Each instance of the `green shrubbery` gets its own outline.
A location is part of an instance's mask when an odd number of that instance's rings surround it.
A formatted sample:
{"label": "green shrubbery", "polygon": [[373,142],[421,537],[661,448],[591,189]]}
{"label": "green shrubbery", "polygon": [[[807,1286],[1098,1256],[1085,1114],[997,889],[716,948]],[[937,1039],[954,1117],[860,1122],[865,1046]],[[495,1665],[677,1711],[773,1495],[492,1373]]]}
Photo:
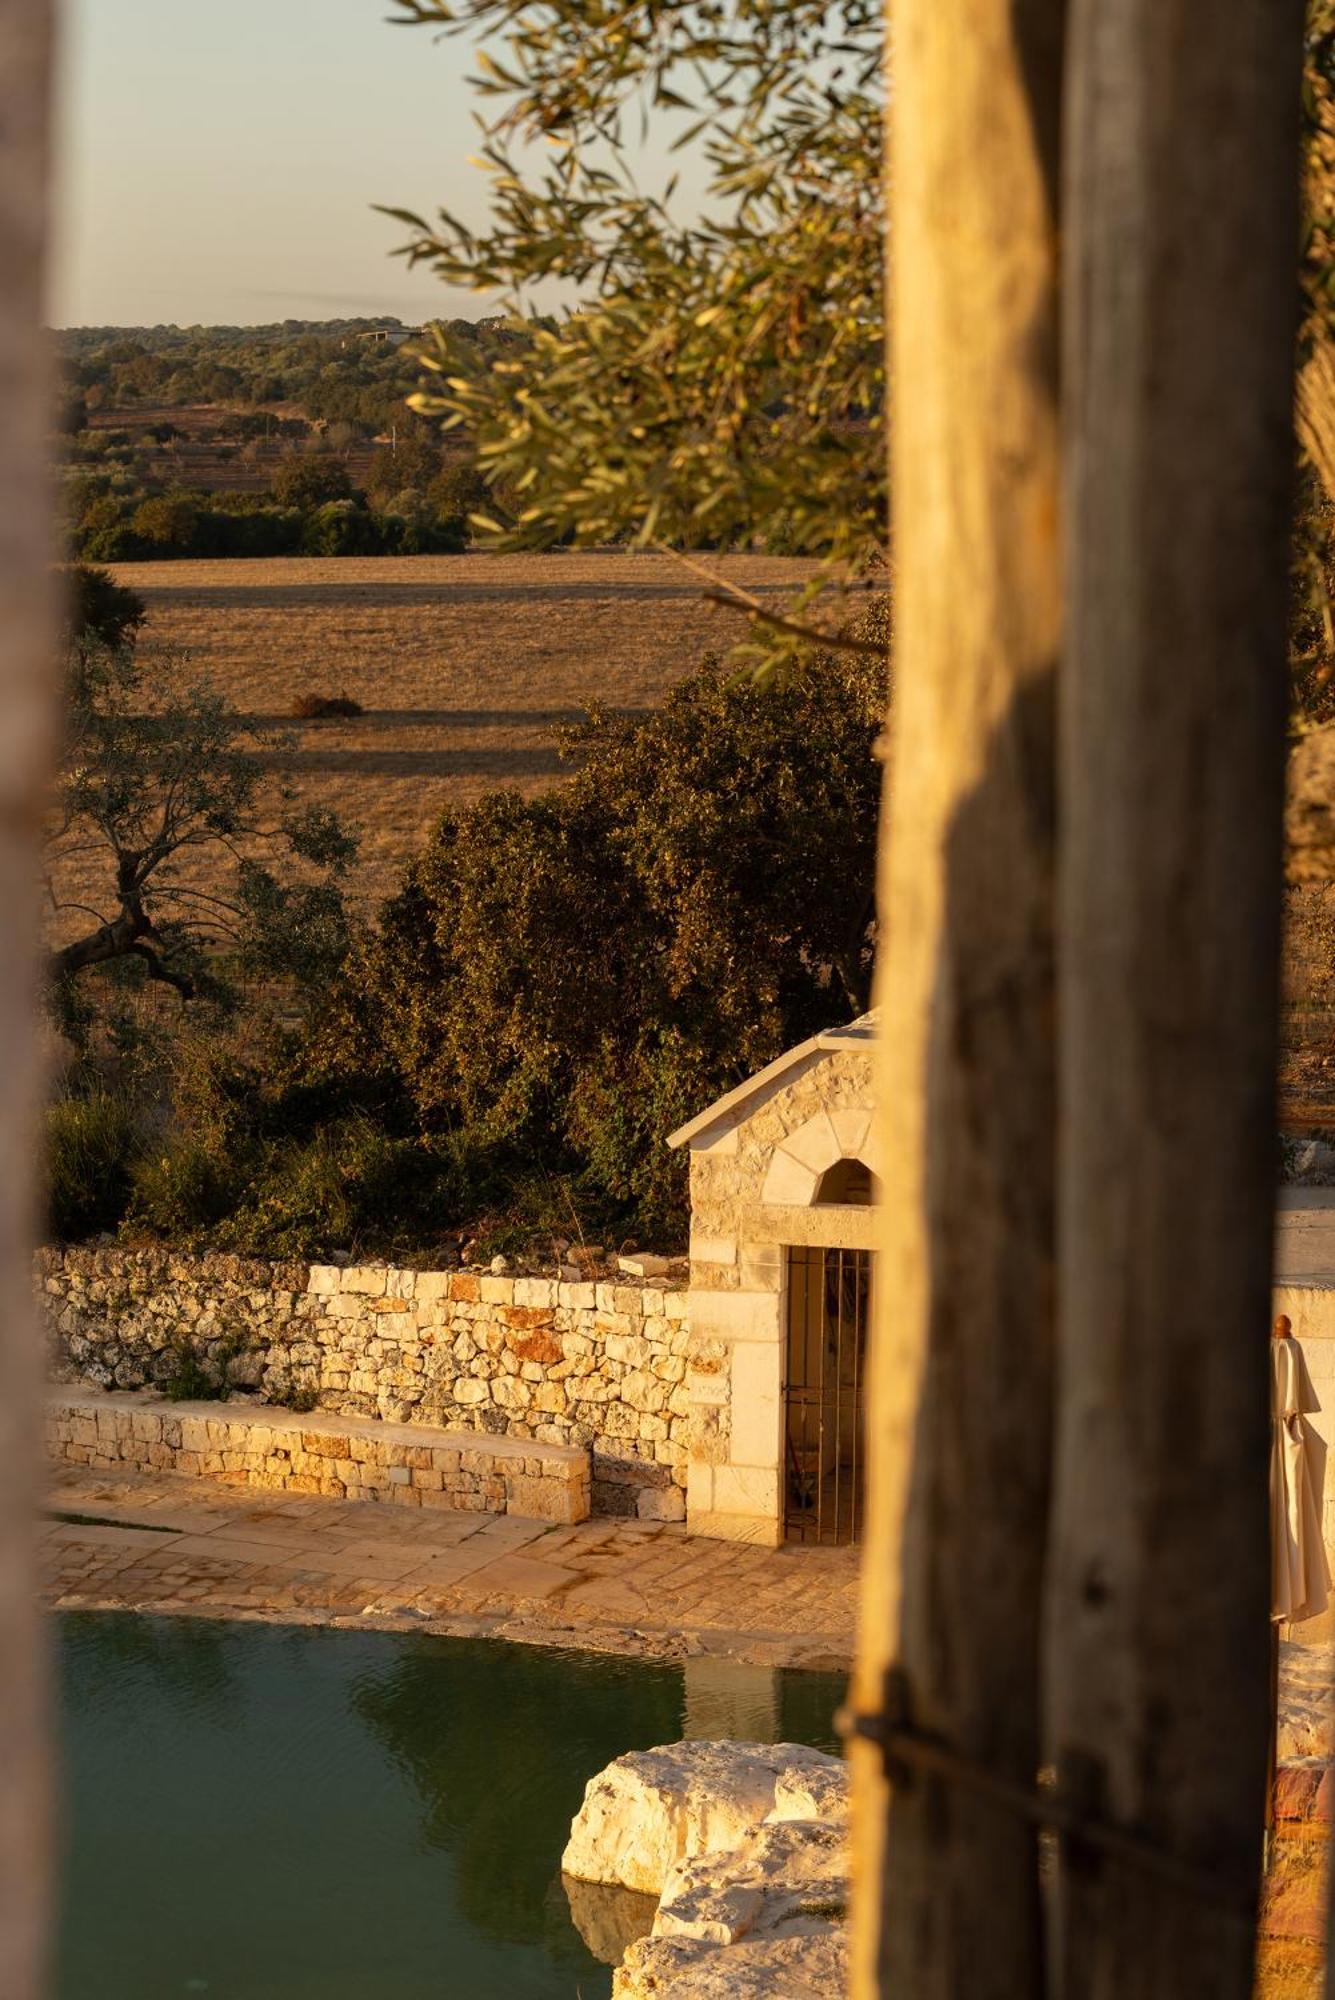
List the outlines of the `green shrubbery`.
{"label": "green shrubbery", "polygon": [[46,1126],[48,1202],[51,1232],[60,1240],[76,1240],[118,1228],[129,1206],[136,1167],[143,1141],[131,1101],[117,1092],[95,1087],[61,1096],[48,1108]]}
{"label": "green shrubbery", "polygon": [[871,747],[885,707],[884,669],[878,660],[839,654],[767,690],[710,666],[679,687],[660,711],[640,721],[598,715],[566,745],[581,767],[566,788],[531,801],[503,792],[443,821],[373,933],[363,939],[298,1058],[300,1072],[339,1099],[354,1092],[407,1133],[464,1135],[474,1153],[531,1162],[565,1182],[592,1213],[656,1235],[680,1230],[684,1216],[684,1166],[663,1144],[673,1126],[796,1040],[867,1005],[879,768]]}
{"label": "green shrubbery", "polygon": [[75,551],[83,562],[99,564],[152,560],[246,558],[305,555],[317,556],[458,553],[468,546],[468,526],[462,512],[445,511],[428,497],[406,490],[376,509],[356,495],[297,505],[282,503],[271,496],[171,493],[135,503],[132,496],[102,495],[88,503],[73,534]]}
{"label": "green shrubbery", "polygon": [[685,1226],[685,1165],[663,1142],[675,1125],[798,1039],[866,1007],[870,977],[872,892],[880,767],[872,751],[886,703],[880,659],[837,653],[766,689],[711,664],[679,686],[660,710],[640,719],[596,713],[564,745],[577,767],[566,787],[531,800],[503,791],[443,820],[397,893],[325,988],[308,992],[300,1024],[196,1020],[165,1052],[161,1135],[121,1151],[100,1204],[61,1202],[52,1222],[65,1235],[97,1226],[272,1255],[426,1248],[466,1226],[492,1247],[509,1248],[538,1233],[679,1241]]}

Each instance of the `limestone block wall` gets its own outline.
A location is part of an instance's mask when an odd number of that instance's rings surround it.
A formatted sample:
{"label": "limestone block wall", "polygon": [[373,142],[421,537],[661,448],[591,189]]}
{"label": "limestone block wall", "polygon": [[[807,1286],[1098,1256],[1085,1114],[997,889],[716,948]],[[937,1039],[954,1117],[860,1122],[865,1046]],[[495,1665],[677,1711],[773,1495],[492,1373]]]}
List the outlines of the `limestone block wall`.
{"label": "limestone block wall", "polygon": [[592,1453],[594,1511],[682,1519],[691,1423],[686,1293],[632,1279],[600,1283],[365,1266],[307,1265],[149,1250],[75,1248],[40,1253],[36,1279],[48,1331],[53,1379],[111,1389],[155,1388],[196,1395],[215,1383],[262,1403],[404,1423],[420,1423],[587,1449]]}
{"label": "limestone block wall", "polygon": [[53,1458],[101,1469],[165,1470],[265,1489],[458,1511],[506,1514],[561,1523],[582,1522],[590,1512],[588,1453],[570,1448],[424,1427],[318,1415],[301,1416],[233,1404],[170,1402],[139,1393],[105,1392],[76,1387],[52,1395],[46,1413],[47,1448]]}
{"label": "limestone block wall", "polygon": [[839,1158],[859,1158],[874,1170],[870,1131],[872,1056],[868,1042],[851,1048],[816,1048],[690,1139],[692,1203],[689,1386],[693,1410],[687,1490],[688,1522],[693,1532],[774,1545],[782,1539],[784,1485],[785,1247],[873,1248],[870,1209],[811,1204],[820,1173]]}

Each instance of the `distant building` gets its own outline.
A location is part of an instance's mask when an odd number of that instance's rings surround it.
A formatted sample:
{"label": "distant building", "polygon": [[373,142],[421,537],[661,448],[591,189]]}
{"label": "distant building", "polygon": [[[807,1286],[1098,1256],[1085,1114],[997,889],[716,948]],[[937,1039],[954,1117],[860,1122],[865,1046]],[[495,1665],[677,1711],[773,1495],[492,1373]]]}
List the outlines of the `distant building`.
{"label": "distant building", "polygon": [[374,347],[387,347],[395,349],[410,341],[421,338],[424,330],[420,327],[412,328],[394,327],[392,328],[378,328],[361,333],[357,338],[359,344]]}

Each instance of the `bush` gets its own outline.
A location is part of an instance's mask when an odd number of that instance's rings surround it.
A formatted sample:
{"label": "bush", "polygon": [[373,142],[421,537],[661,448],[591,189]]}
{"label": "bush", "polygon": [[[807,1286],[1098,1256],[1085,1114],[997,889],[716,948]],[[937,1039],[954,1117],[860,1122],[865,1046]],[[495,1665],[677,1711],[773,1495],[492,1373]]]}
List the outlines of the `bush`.
{"label": "bush", "polygon": [[133,1164],[130,1199],[124,1215],[127,1228],[171,1240],[189,1241],[198,1239],[229,1212],[239,1192],[235,1164],[222,1159],[198,1138],[183,1138],[163,1150],[148,1152]]}
{"label": "bush", "polygon": [[131,519],[131,529],[164,556],[184,556],[196,554],[200,520],[198,507],[188,495],[168,494],[151,497],[140,504]]}
{"label": "bush", "polygon": [[127,524],[121,524],[99,529],[84,538],[80,552],[84,559],[93,564],[114,564],[152,559],[158,552],[154,546]]}
{"label": "bush", "polygon": [[355,718],[365,713],[363,704],[343,693],[337,696],[324,696],[311,692],[306,692],[297,696],[293,704],[291,714],[297,719]]}
{"label": "bush", "polygon": [[302,535],[302,550],[312,556],[376,555],[382,552],[383,540],[376,517],[350,498],[330,502],[317,508],[305,518]]}
{"label": "bush", "polygon": [[289,458],[277,471],[272,482],[272,492],[277,502],[284,507],[315,508],[328,502],[349,499],[353,493],[350,478],[343,460],[328,456],[310,456]]}
{"label": "bush", "polygon": [[837,655],[768,690],[711,666],[678,687],[660,711],[636,721],[599,714],[565,746],[583,765],[566,789],[530,800],[500,792],[443,821],[374,932],[355,953],[301,1054],[305,1077],[378,1106],[388,1121],[425,1138],[452,1132],[477,1151],[571,1183],[592,1210],[660,1240],[685,1224],[685,1163],[663,1145],[672,1127],[793,1043],[867,1005],[880,768],[872,752],[885,707],[884,666],[870,657]]}
{"label": "bush", "polygon": [[214,1238],[226,1247],[251,1254],[303,1256],[337,1249],[428,1242],[440,1233],[442,1219],[460,1195],[445,1156],[414,1140],[393,1138],[367,1115],[356,1114],[321,1125],[309,1138],[273,1142],[265,1148],[244,1194]]}
{"label": "bush", "polygon": [[46,1112],[46,1150],[49,1228],[54,1241],[69,1242],[118,1229],[130,1203],[135,1165],[142,1148],[136,1118],[126,1097],[96,1088],[86,1093],[61,1096]]}
{"label": "bush", "polygon": [[146,616],[146,603],[137,593],[116,583],[106,571],[82,564],[74,564],[64,572],[68,593],[67,623],[70,642],[75,645],[93,643],[113,648],[134,643]]}

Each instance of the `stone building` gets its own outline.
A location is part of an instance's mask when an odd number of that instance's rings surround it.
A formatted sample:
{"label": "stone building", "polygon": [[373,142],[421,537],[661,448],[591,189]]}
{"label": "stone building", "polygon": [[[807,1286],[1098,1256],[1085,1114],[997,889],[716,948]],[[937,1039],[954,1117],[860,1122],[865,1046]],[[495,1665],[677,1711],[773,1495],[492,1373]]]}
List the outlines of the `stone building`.
{"label": "stone building", "polygon": [[784,1540],[832,1542],[858,1539],[863,1485],[862,1400],[872,1245],[871,1199],[878,1166],[871,1134],[873,1015],[796,1046],[671,1135],[669,1145],[689,1147],[692,1215],[689,1374],[691,1419],[687,1473],[687,1520],[691,1532],[774,1545]]}

